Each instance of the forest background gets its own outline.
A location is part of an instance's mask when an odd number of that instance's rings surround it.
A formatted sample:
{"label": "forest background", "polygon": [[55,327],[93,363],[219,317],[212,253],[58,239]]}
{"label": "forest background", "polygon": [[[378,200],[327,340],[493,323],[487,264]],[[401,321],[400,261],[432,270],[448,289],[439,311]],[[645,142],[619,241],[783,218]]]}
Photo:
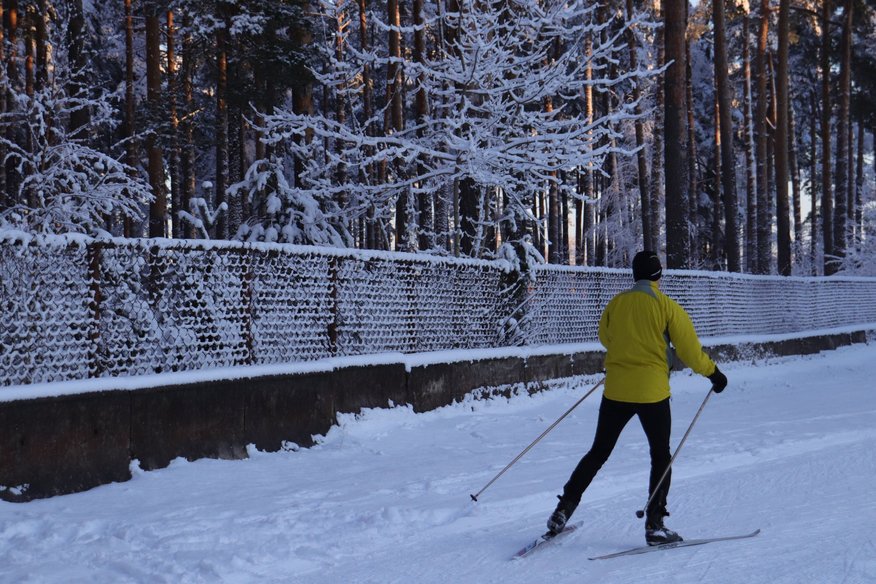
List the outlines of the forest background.
{"label": "forest background", "polygon": [[36,233],[82,233],[101,236],[237,239],[489,258],[535,252],[551,264],[622,266],[643,246],[665,254],[668,267],[785,275],[876,274],[876,1],[872,0],[718,0],[688,4],[686,0],[386,0],[95,1],[2,0],[0,59],[0,228]]}

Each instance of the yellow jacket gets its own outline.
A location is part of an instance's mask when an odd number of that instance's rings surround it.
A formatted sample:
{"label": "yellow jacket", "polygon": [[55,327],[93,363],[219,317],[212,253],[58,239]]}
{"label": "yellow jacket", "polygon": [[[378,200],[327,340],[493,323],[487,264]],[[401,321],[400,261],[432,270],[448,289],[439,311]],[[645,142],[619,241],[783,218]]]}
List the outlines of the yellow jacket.
{"label": "yellow jacket", "polygon": [[669,376],[671,361],[670,342],[680,359],[696,373],[706,376],[713,374],[717,366],[703,350],[689,316],[681,306],[660,291],[656,282],[641,279],[629,290],[614,297],[604,310],[599,323],[599,339],[607,350],[605,361],[606,375],[604,396],[615,401],[638,403],[655,403],[670,397]]}

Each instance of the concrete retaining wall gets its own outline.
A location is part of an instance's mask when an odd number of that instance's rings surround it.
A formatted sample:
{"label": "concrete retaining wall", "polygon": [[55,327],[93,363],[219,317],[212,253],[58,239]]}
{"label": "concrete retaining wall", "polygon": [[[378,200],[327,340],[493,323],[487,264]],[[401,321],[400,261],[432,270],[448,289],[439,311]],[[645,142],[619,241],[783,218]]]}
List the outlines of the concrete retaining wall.
{"label": "concrete retaining wall", "polygon": [[[396,404],[409,404],[419,413],[456,402],[474,390],[524,382],[528,391],[539,391],[547,380],[601,372],[603,354],[595,351],[453,362],[414,366],[408,371],[403,363],[346,367],[327,372],[206,382],[133,391],[110,391],[0,403],[0,498],[10,501],[24,501],[85,490],[99,485],[129,479],[131,461],[136,459],[144,470],[162,468],[175,458],[244,458],[249,443],[264,451],[278,451],[286,441],[309,447],[313,435],[325,434],[336,420],[337,413]],[[867,340],[867,330],[788,340],[707,347],[707,351],[719,362],[754,359],[772,355],[807,354]]]}

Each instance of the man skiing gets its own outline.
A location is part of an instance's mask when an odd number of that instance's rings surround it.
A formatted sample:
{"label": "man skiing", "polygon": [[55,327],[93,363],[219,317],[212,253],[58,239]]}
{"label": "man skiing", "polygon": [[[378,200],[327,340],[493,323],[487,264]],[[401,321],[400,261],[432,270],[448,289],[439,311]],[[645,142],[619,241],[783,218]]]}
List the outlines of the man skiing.
{"label": "man skiing", "polygon": [[694,371],[709,378],[717,394],[727,386],[727,378],[703,351],[689,316],[683,308],[659,290],[658,282],[663,273],[658,255],[649,251],[641,251],[634,258],[632,267],[635,284],[630,290],[620,293],[609,302],[600,319],[598,335],[607,352],[605,360],[606,377],[595,437],[590,450],[580,461],[565,486],[558,505],[546,523],[550,532],[554,534],[561,532],[579,503],[583,493],[610,455],[624,427],[633,416],[637,415],[649,442],[651,463],[649,493],[654,495],[646,511],[646,543],[653,545],[682,541],[681,536],[666,527],[663,518],[669,514],[666,508],[671,472],[667,472],[658,492],[653,492],[670,462],[670,437],[671,421],[669,376],[673,346],[681,360]]}

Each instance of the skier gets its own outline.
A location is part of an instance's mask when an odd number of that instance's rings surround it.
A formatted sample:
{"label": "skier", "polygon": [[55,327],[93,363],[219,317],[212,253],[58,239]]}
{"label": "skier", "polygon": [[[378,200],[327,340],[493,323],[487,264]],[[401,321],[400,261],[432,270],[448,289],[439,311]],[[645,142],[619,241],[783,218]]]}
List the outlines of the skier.
{"label": "skier", "polygon": [[[598,335],[607,352],[605,359],[606,377],[594,441],[589,452],[581,459],[565,486],[556,508],[547,522],[549,533],[556,534],[561,532],[578,505],[583,493],[610,455],[624,427],[633,415],[637,415],[649,442],[651,462],[649,495],[653,493],[670,461],[670,431],[671,423],[669,375],[672,356],[671,342],[681,360],[695,372],[708,377],[716,393],[720,393],[727,385],[727,378],[703,351],[689,316],[683,308],[659,290],[658,282],[662,274],[662,267],[657,254],[643,250],[634,256],[632,267],[635,284],[630,290],[620,293],[609,302],[600,319]],[[646,512],[646,543],[653,545],[682,541],[682,537],[664,525],[664,517],[669,515],[666,506],[671,472],[667,472],[659,492],[654,495]]]}

